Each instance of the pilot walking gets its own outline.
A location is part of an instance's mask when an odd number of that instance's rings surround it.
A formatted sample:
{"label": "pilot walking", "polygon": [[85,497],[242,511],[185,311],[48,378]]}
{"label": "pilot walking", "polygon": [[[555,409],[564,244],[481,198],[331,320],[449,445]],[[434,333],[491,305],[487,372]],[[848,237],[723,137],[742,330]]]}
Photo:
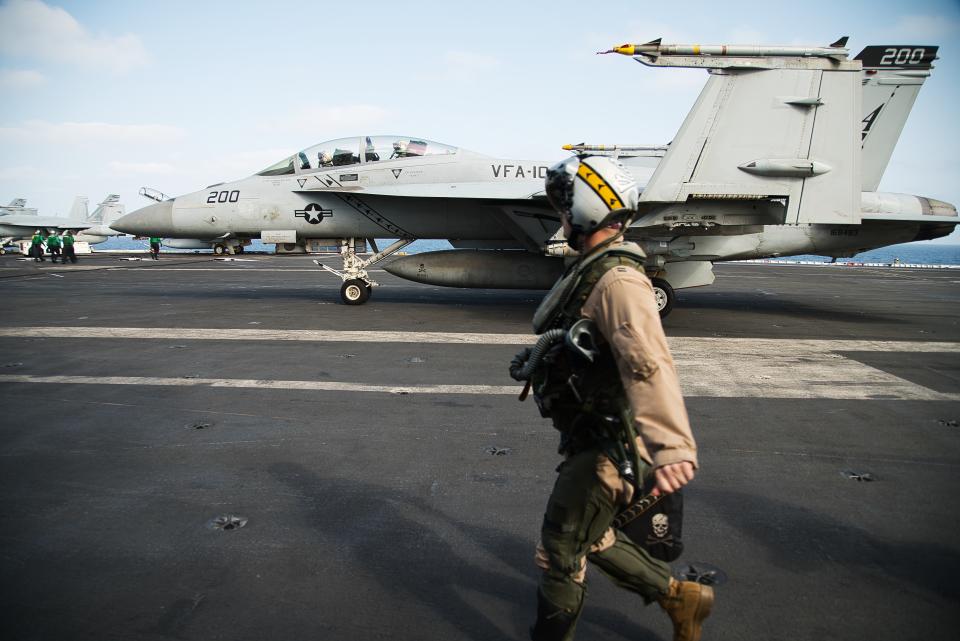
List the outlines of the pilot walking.
{"label": "pilot walking", "polygon": [[56,263],[61,254],[61,241],[60,237],[56,231],[53,231],[47,239],[47,244],[48,250],[51,256],[51,262]]}
{"label": "pilot walking", "polygon": [[35,262],[40,262],[45,261],[43,244],[44,240],[41,230],[37,229],[34,234],[31,240],[31,245],[30,252],[33,257]]}
{"label": "pilot walking", "polygon": [[155,260],[158,260],[162,239],[158,237],[150,237],[149,240],[151,257]]}
{"label": "pilot walking", "polygon": [[62,238],[63,250],[63,261],[65,264],[68,259],[73,263],[77,263],[77,259],[74,246],[75,239],[72,231],[68,230]]}
{"label": "pilot walking", "polygon": [[568,244],[581,254],[548,294],[534,315],[534,329],[541,337],[536,346],[517,355],[510,367],[514,379],[529,381],[542,415],[550,418],[560,434],[559,451],[564,457],[544,514],[535,560],[541,570],[536,621],[530,632],[534,641],[572,640],[585,600],[587,560],[616,584],[665,609],[673,624],[675,641],[697,641],[715,600],[711,586],[672,579],[670,566],[612,527],[616,515],[639,499],[644,476],[653,475],[656,495],[674,493],[692,480],[697,466],[697,450],[650,282],[644,272],[644,254],[636,244],[620,242],[638,204],[638,187],[620,164],[606,157],[573,157],[554,166],[547,172],[546,191],[551,204],[560,212]]}

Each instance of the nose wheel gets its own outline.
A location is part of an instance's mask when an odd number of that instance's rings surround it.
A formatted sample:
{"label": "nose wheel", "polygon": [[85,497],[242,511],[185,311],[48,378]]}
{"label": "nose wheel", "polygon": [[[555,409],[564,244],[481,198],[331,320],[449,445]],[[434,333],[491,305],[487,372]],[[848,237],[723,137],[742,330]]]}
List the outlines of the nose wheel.
{"label": "nose wheel", "polygon": [[371,287],[360,279],[351,279],[344,282],[340,291],[342,301],[348,305],[360,305],[364,303],[369,299],[371,292]]}
{"label": "nose wheel", "polygon": [[365,260],[359,257],[357,253],[357,247],[358,241],[365,243],[364,239],[340,239],[340,250],[343,261],[343,270],[337,270],[323,264],[317,260],[313,261],[318,267],[343,279],[343,284],[340,291],[342,302],[347,305],[360,305],[365,303],[370,297],[373,288],[377,283],[370,279],[366,269],[413,242],[413,238],[401,238],[382,251],[377,251],[374,241],[370,239],[371,244],[377,253]]}

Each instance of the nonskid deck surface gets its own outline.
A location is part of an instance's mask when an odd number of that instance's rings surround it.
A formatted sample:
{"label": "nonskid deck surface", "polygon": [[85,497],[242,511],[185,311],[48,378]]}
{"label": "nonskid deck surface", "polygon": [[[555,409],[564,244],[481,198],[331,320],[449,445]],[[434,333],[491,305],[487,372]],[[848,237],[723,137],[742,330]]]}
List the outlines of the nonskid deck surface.
{"label": "nonskid deck surface", "polygon": [[[543,292],[434,288],[373,272],[380,285],[365,306],[339,304],[339,283],[304,257],[244,256],[243,262],[173,254],[148,262],[98,255],[61,267],[0,258],[0,395],[5,409],[0,425],[3,602],[14,638],[355,639],[521,639],[534,614],[536,573],[531,554],[557,464],[556,437],[505,371],[512,354],[531,341],[530,318]],[[666,325],[701,450],[702,470],[687,495],[684,563],[709,563],[727,574],[704,638],[951,639],[957,623],[960,512],[955,504],[960,466],[960,276],[950,271],[719,264],[714,286],[683,292]],[[578,639],[669,639],[667,617],[593,573]]]}

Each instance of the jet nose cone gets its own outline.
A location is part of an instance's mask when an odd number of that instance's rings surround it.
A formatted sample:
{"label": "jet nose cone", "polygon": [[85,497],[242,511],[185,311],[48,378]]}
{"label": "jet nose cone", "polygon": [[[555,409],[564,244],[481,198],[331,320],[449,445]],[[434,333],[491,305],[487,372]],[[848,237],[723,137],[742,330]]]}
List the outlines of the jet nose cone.
{"label": "jet nose cone", "polygon": [[166,236],[171,235],[173,226],[172,215],[173,201],[166,201],[144,207],[122,217],[111,224],[112,228],[123,233],[139,236]]}

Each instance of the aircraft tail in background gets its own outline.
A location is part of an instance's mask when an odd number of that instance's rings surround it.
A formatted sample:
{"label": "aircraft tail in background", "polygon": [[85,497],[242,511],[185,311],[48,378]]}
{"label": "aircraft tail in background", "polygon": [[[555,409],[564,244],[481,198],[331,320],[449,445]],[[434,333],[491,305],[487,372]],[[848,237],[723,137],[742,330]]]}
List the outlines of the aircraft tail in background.
{"label": "aircraft tail in background", "polygon": [[88,198],[84,196],[76,196],[68,214],[68,219],[79,221],[88,219]]}
{"label": "aircraft tail in background", "polygon": [[87,222],[99,225],[108,226],[114,221],[125,214],[125,206],[119,202],[120,195],[116,194],[109,194],[97,207],[93,212],[88,215],[85,213],[84,217]]}
{"label": "aircraft tail in background", "polygon": [[861,128],[862,161],[862,191],[867,192],[876,191],[889,162],[897,142],[923,83],[931,75],[932,63],[937,57],[938,46],[902,45],[878,45],[867,47],[855,57],[863,64],[862,96],[863,116]]}

